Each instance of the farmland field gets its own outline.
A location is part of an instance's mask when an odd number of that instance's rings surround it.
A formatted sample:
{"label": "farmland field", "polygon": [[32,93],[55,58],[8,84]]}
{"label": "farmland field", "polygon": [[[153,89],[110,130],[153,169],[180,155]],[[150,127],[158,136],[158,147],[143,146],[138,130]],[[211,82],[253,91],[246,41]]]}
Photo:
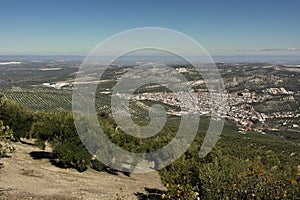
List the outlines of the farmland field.
{"label": "farmland field", "polygon": [[[61,90],[46,88],[7,88],[2,90],[1,88],[0,93],[2,93],[9,99],[21,104],[25,107],[34,110],[52,111],[65,110],[72,110],[72,90]],[[140,101],[138,102],[133,102],[130,107],[130,112],[137,118],[144,118],[148,112],[149,106],[153,105],[153,102],[149,101]],[[110,96],[105,94],[97,93],[95,101],[95,107],[98,113],[111,113],[110,102]],[[172,110],[177,109],[172,106],[169,106],[165,104],[159,103],[162,105],[168,110]]]}
{"label": "farmland field", "polygon": [[62,110],[71,110],[72,104],[72,92],[67,90],[57,90],[45,88],[27,89],[15,88],[13,89],[4,89],[0,90],[7,98],[19,103],[25,107],[30,109],[37,110],[49,111]]}

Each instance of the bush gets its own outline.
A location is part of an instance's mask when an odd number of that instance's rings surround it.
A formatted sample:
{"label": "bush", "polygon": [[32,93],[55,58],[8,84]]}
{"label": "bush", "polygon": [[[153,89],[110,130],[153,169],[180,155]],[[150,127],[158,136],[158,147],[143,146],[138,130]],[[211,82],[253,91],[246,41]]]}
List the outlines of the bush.
{"label": "bush", "polygon": [[79,144],[75,141],[69,141],[67,142],[56,142],[53,149],[53,156],[57,158],[64,166],[70,166],[75,168],[79,171],[81,172],[87,169],[87,166],[91,161],[92,156],[91,155],[85,148],[82,144]]}
{"label": "bush", "polygon": [[[166,199],[197,199],[198,197],[201,199],[285,199],[283,198],[294,199],[300,197],[300,173],[293,170],[289,171],[283,170],[279,164],[279,158],[267,151],[264,156],[256,156],[253,160],[247,159],[242,159],[238,156],[232,157],[224,153],[220,149],[216,149],[204,159],[199,159],[196,153],[191,157],[183,156],[171,165],[160,171],[161,178],[168,191],[162,196]],[[290,166],[295,169],[298,166]]]}
{"label": "bush", "polygon": [[2,121],[0,119],[0,158],[7,156],[15,150],[16,149],[12,146],[11,141],[14,140],[13,133],[11,129],[10,130],[8,126],[4,126]]}
{"label": "bush", "polygon": [[105,165],[101,162],[95,159],[92,159],[91,162],[91,168],[95,169],[97,171],[103,171],[106,167],[106,165]]}
{"label": "bush", "polygon": [[24,108],[20,105],[14,102],[7,99],[2,95],[0,93],[0,120],[2,120],[4,125],[6,125],[10,127],[13,131],[14,139],[18,140],[22,137],[26,137],[29,135],[27,135],[30,131],[33,121],[33,116],[32,112]]}

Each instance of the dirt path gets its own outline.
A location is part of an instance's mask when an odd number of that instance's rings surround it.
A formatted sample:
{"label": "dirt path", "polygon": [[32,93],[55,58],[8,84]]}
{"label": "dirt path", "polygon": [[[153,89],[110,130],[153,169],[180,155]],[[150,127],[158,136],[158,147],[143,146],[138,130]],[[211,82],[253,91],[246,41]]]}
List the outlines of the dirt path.
{"label": "dirt path", "polygon": [[137,199],[135,193],[146,193],[144,188],[152,188],[163,189],[163,186],[160,181],[159,175],[155,172],[144,174],[133,174],[129,177],[122,174],[115,175],[104,172],[99,172],[89,169],[82,173],[79,172],[74,169],[61,169],[51,164],[48,159],[33,159],[29,153],[35,151],[42,151],[34,146],[18,143],[16,144],[17,150],[10,158],[2,158],[0,162],[4,164],[4,168],[0,169],[0,199],[92,199],[90,200],[97,199],[105,200],[116,199],[118,195],[122,199]]}

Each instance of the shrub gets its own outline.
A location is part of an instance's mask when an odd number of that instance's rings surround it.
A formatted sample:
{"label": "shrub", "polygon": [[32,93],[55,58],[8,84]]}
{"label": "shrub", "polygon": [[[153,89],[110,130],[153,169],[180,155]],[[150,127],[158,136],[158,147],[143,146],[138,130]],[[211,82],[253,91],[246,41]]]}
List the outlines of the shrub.
{"label": "shrub", "polygon": [[10,127],[13,131],[14,139],[18,140],[22,137],[26,137],[30,130],[33,122],[33,116],[32,112],[24,108],[20,105],[14,102],[7,99],[2,95],[0,93],[0,120],[2,120],[4,125],[6,125]]}
{"label": "shrub", "polygon": [[11,129],[10,130],[8,126],[4,126],[2,121],[0,119],[0,158],[3,157],[7,156],[15,150],[14,146],[11,143],[12,140],[14,140],[13,133]]}

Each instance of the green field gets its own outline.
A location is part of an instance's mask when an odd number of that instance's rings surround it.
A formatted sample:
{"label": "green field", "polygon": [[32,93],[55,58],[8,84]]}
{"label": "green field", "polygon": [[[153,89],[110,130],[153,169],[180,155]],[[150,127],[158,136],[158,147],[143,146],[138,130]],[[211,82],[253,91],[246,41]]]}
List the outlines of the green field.
{"label": "green field", "polygon": [[72,104],[72,92],[67,90],[57,90],[45,88],[31,89],[25,89],[21,88],[23,89],[4,89],[0,90],[7,98],[21,104],[22,105],[27,108],[34,110],[52,111],[57,110],[71,110]]}
{"label": "green field", "polygon": [[[32,110],[52,111],[65,110],[71,111],[72,107],[72,91],[68,90],[60,90],[45,88],[26,89],[22,88],[18,88],[16,89],[4,89],[0,90],[7,98],[21,104],[23,106]],[[130,103],[130,112],[134,115],[136,119],[145,119],[145,116],[148,115],[148,110],[155,102],[145,100],[143,101],[135,101]],[[95,101],[95,106],[98,113],[111,113],[110,102],[110,96],[105,94],[97,93]],[[162,103],[156,102],[164,106],[165,106],[166,110],[179,110],[173,106],[167,105]]]}

